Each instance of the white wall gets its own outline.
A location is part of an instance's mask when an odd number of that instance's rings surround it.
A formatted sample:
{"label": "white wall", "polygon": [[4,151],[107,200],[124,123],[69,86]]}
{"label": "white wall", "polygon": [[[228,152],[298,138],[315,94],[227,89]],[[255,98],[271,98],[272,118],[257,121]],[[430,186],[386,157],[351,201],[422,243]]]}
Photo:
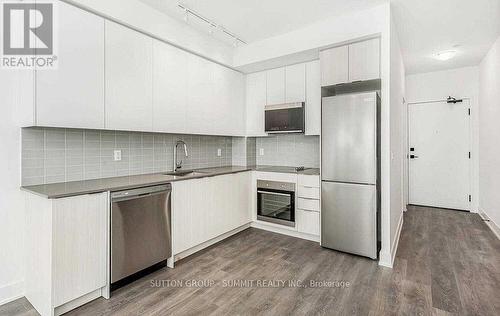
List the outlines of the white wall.
{"label": "white wall", "polygon": [[485,213],[496,225],[498,229],[500,226],[500,149],[499,145],[500,127],[500,36],[480,64],[480,87],[479,98],[480,102],[479,115],[479,131],[480,135],[479,146],[479,184],[480,200],[479,204],[480,211]]}
{"label": "white wall", "polygon": [[406,78],[406,94],[408,102],[434,101],[446,99],[450,95],[457,98],[466,97],[472,97],[477,100],[479,89],[479,68],[476,66],[434,72],[408,75]]}
{"label": "white wall", "polygon": [[[478,66],[474,66],[427,73],[407,75],[406,80],[406,94],[408,103],[412,103],[443,100],[450,96],[458,98],[470,98],[471,114],[471,141],[472,163],[471,177],[472,193],[472,211],[477,211],[479,203],[479,143],[479,68]],[[406,177],[405,185],[407,188],[408,184]]]}
{"label": "white wall", "polygon": [[405,154],[404,144],[403,140],[405,135],[404,113],[405,81],[405,71],[397,30],[391,17],[390,63],[391,61],[390,78],[390,150],[391,154],[390,173],[390,234],[391,264],[393,263],[396,253],[401,229],[403,212],[406,204],[403,195],[403,182]]}

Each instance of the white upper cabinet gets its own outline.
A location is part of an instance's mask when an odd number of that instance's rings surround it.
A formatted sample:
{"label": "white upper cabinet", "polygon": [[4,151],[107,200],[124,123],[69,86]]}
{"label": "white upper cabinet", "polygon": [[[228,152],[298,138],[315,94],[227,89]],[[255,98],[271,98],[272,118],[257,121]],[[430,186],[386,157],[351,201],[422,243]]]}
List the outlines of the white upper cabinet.
{"label": "white upper cabinet", "polygon": [[325,50],[320,52],[321,68],[321,86],[327,86],[357,81],[377,79],[380,78],[380,40],[377,38],[369,40],[355,43],[343,46]]}
{"label": "white upper cabinet", "polygon": [[[228,90],[229,98],[229,104],[227,108],[228,113],[230,113],[228,125],[230,133],[229,135],[245,136],[246,132],[245,119],[246,119],[245,96],[245,78],[243,74],[230,69],[226,68],[226,73],[230,84],[228,85],[229,91]],[[225,116],[227,121],[227,114],[226,116]]]}
{"label": "white upper cabinet", "polygon": [[345,83],[349,81],[349,73],[348,69],[349,63],[349,51],[348,46],[343,46],[326,50],[320,51],[321,69],[321,86],[328,86],[337,84],[341,83]]}
{"label": "white upper cabinet", "polygon": [[152,107],[152,53],[153,39],[133,30],[106,20],[105,60],[106,64],[106,129],[141,131],[152,131],[153,112]]}
{"label": "white upper cabinet", "polygon": [[305,117],[305,135],[319,135],[321,128],[321,83],[320,64],[319,60],[317,60],[306,63],[306,94]]}
{"label": "white upper cabinet", "polygon": [[380,42],[378,38],[356,43],[349,45],[349,78],[351,82],[353,81],[368,80],[380,78]]}
{"label": "white upper cabinet", "polygon": [[225,67],[202,58],[195,55],[190,54],[188,58],[188,69],[187,118],[186,127],[189,132],[198,134],[221,135],[245,135],[245,91],[244,78],[242,74]]}
{"label": "white upper cabinet", "polygon": [[265,114],[264,109],[266,102],[266,72],[258,72],[256,73],[248,74],[246,77],[246,132],[247,136],[265,136],[264,116]]}
{"label": "white upper cabinet", "polygon": [[181,133],[188,132],[186,124],[188,88],[188,77],[187,73],[188,53],[172,46],[154,39],[153,46],[153,131],[158,132]]}
{"label": "white upper cabinet", "polygon": [[267,71],[266,81],[267,87],[267,99],[266,104],[269,105],[277,104],[281,104],[285,103],[285,69],[284,67],[278,68]]}
{"label": "white upper cabinet", "polygon": [[216,128],[214,122],[216,115],[213,108],[215,95],[214,86],[214,64],[202,58],[195,55],[189,54],[188,59],[188,106],[186,128],[190,133],[201,134],[214,133]]}
{"label": "white upper cabinet", "polygon": [[305,63],[300,63],[302,64],[298,64],[285,67],[285,103],[298,102],[302,102],[306,101],[306,74]]}
{"label": "white upper cabinet", "polygon": [[246,136],[266,136],[265,129],[265,105],[278,104],[296,102],[305,102],[306,135],[319,135],[320,131],[321,109],[321,83],[320,64],[318,59],[307,63],[303,63],[246,75]]}
{"label": "white upper cabinet", "polygon": [[60,25],[58,29],[59,37],[58,68],[53,70],[37,71],[36,76],[36,125],[41,126],[80,128],[104,128],[104,19],[60,1],[59,6],[58,21]]}

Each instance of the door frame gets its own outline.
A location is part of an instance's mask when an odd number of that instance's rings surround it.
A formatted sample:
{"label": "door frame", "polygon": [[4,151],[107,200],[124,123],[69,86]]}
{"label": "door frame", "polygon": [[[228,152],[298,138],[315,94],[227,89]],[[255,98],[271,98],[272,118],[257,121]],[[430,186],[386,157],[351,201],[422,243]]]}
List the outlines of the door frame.
{"label": "door frame", "polygon": [[[469,96],[457,97],[455,98],[469,101],[469,106],[471,113],[469,117],[469,150],[471,153],[471,159],[469,159],[469,190],[472,200],[469,204],[469,211],[472,213],[477,213],[479,205],[478,201],[479,199],[479,186],[478,182],[479,178],[478,153],[479,142],[478,135],[479,135],[478,114],[475,98]],[[406,118],[405,122],[406,126],[405,132],[406,132],[405,142],[406,164],[405,170],[406,174],[405,184],[406,188],[406,204],[409,204],[410,186],[410,178],[409,180],[410,170],[409,156],[410,154],[409,148],[410,138],[410,106],[412,105],[429,103],[446,102],[446,99],[431,99],[432,100],[409,101],[406,106]]]}

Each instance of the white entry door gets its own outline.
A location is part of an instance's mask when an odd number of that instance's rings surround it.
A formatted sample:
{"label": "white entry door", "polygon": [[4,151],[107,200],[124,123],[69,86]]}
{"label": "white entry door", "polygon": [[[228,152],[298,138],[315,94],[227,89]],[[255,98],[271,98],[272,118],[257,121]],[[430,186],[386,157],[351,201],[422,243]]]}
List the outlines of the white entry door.
{"label": "white entry door", "polygon": [[458,103],[437,102],[409,104],[409,204],[446,208],[464,210],[470,210],[469,196],[470,192],[470,148],[469,144],[470,132],[469,100]]}

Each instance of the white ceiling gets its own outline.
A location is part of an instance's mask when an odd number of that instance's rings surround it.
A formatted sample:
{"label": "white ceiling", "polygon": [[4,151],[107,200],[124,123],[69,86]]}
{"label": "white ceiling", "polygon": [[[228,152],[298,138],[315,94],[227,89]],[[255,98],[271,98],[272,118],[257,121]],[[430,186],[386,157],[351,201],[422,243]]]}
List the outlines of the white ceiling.
{"label": "white ceiling", "polygon": [[[500,34],[500,0],[391,0],[394,18],[396,23],[404,61],[407,74],[428,72],[461,67],[478,65],[495,40]],[[445,50],[457,50],[456,57],[447,61],[439,61],[434,59],[435,54]]]}
{"label": "white ceiling", "polygon": [[224,27],[248,43],[253,42],[295,30],[323,19],[369,8],[388,1],[389,0],[180,0],[139,0],[175,18],[183,19],[183,11],[176,6],[179,2],[198,13]]}
{"label": "white ceiling", "polygon": [[[408,74],[426,72],[475,65],[479,63],[500,33],[500,0],[390,0],[399,36],[403,57]],[[370,8],[389,0],[180,0],[181,3],[229,30],[248,43],[253,42],[299,29],[320,20]],[[185,15],[177,5],[179,0],[139,0],[181,21]],[[447,61],[439,61],[432,58],[437,52],[452,49],[457,50],[457,57]],[[193,17],[188,24],[208,34],[208,27]],[[233,42],[227,37],[216,32],[213,36],[229,43]]]}

